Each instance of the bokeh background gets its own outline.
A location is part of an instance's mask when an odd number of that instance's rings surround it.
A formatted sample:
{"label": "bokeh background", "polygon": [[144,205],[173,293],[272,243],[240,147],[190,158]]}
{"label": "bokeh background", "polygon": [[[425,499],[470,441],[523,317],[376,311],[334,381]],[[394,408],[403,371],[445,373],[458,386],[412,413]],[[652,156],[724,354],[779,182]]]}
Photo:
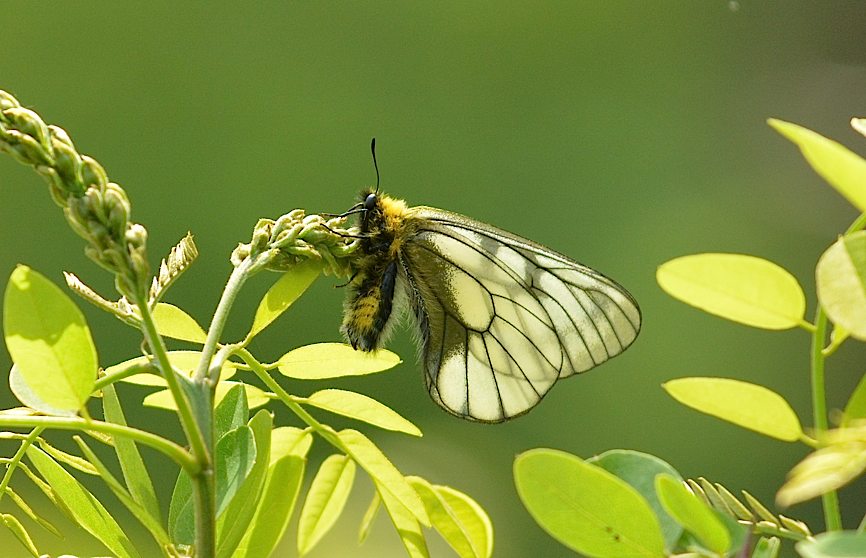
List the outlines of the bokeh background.
{"label": "bokeh background", "polygon": [[[570,554],[533,524],[517,497],[510,472],[514,455],[534,447],[558,448],[585,457],[616,447],[658,454],[688,476],[706,476],[733,489],[746,488],[769,504],[789,469],[807,449],[765,438],[688,410],[664,395],[660,383],[684,375],[726,376],[754,381],[782,393],[810,425],[807,333],[758,331],[710,317],[667,297],[654,282],[655,268],[669,258],[701,251],[742,252],[766,257],[793,271],[809,294],[809,313],[814,312],[814,265],[819,255],[857,215],[805,165],[795,148],[765,125],[769,116],[801,123],[865,153],[865,141],[847,126],[850,116],[866,116],[866,8],[861,2],[713,2],[282,2],[258,3],[4,3],[0,84],[47,120],[68,129],[80,150],[97,158],[130,195],[135,219],[148,227],[153,263],[189,230],[194,233],[202,256],[168,297],[206,324],[230,270],[227,257],[238,242],[246,242],[258,217],[276,217],[298,206],[310,212],[340,212],[353,203],[358,189],[375,180],[367,146],[376,135],[383,189],[410,202],[451,209],[532,238],[609,274],[628,287],[642,305],[645,327],[633,349],[602,367],[558,385],[534,412],[509,424],[490,426],[465,423],[440,412],[425,391],[409,334],[401,330],[390,345],[406,362],[388,374],[330,384],[375,396],[412,420],[426,433],[422,440],[366,429],[402,470],[470,493],[488,510],[496,526],[496,557],[563,556]],[[0,158],[0,289],[16,263],[24,262],[62,284],[61,270],[71,270],[105,294],[111,294],[111,279],[89,262],[37,175],[5,156]],[[327,277],[257,341],[252,349],[266,361],[305,343],[338,340],[343,292]],[[358,481],[344,517],[310,556],[401,556],[402,545],[382,516],[364,547],[355,546],[356,527],[373,491],[367,479]],[[81,302],[91,323],[103,366],[139,353],[136,333]],[[829,405],[838,409],[865,369],[863,349],[850,342],[828,363]],[[177,437],[175,418],[164,412],[137,408],[145,389],[129,386],[122,394],[132,421]],[[67,540],[39,533],[45,552],[93,555],[103,551],[82,532],[58,519]],[[227,341],[243,335],[258,299],[276,275],[255,278],[234,310]],[[854,527],[863,513],[864,485],[860,482],[842,496],[847,527]],[[158,456],[148,452],[165,503],[176,473]],[[807,503],[785,512],[823,529],[819,506]],[[6,531],[0,531],[4,556],[25,556]],[[104,490],[98,490],[134,532],[134,522]],[[304,395],[323,385],[286,384],[291,391]],[[327,456],[328,448],[315,444],[310,466]],[[278,555],[295,556],[293,537],[288,537]],[[432,555],[450,555],[433,534]],[[11,366],[5,347],[0,349],[0,370]],[[289,425],[293,418],[277,411],[277,422]],[[2,390],[3,405],[15,405],[7,390]]]}

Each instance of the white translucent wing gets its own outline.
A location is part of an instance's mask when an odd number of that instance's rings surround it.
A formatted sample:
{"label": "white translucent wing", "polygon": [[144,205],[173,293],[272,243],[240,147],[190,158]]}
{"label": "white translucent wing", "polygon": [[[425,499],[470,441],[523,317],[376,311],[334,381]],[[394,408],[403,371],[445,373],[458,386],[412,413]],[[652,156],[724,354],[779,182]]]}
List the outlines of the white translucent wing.
{"label": "white translucent wing", "polygon": [[456,214],[432,208],[413,208],[420,227],[403,249],[403,269],[424,338],[424,361],[428,389],[436,402],[451,413],[470,420],[498,423],[526,412],[536,405],[558,379],[585,371],[624,351],[636,339],[642,321],[637,303],[621,286],[599,273],[531,241]]}

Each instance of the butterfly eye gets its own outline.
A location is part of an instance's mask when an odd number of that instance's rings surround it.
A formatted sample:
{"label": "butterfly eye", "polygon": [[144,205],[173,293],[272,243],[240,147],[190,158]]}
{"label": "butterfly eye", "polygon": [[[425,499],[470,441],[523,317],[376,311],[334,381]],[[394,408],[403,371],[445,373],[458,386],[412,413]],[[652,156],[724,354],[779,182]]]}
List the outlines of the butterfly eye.
{"label": "butterfly eye", "polygon": [[370,193],[366,198],[364,202],[364,209],[369,211],[375,208],[377,204],[377,195],[374,193]]}

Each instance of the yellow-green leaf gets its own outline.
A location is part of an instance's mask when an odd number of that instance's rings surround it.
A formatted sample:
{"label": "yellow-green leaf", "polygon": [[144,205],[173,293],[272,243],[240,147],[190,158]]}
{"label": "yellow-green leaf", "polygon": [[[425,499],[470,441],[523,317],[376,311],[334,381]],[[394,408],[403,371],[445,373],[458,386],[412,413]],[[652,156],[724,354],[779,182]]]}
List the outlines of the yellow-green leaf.
{"label": "yellow-green leaf", "polygon": [[866,231],[859,231],[850,235],[841,237],[821,256],[816,267],[816,281],[818,300],[832,321],[840,325],[852,336],[860,340],[866,340]]}
{"label": "yellow-green leaf", "polygon": [[167,303],[158,303],[153,312],[153,318],[156,323],[158,332],[163,336],[203,344],[206,339],[206,333],[196,321],[194,318],[178,307]]}
{"label": "yellow-green leaf", "polygon": [[302,403],[310,405],[338,414],[366,422],[384,429],[406,433],[415,436],[422,436],[421,431],[412,423],[388,407],[369,397],[355,392],[335,389],[326,389],[314,393],[307,398],[298,400]]}
{"label": "yellow-green leaf", "polygon": [[251,339],[265,328],[284,312],[301,296],[320,274],[321,270],[321,265],[313,261],[307,260],[297,265],[290,271],[284,274],[267,292],[259,304],[254,317],[253,323],[247,336],[247,340]]}
{"label": "yellow-green leaf", "polygon": [[282,356],[278,362],[279,371],[286,376],[298,379],[323,379],[347,376],[365,375],[380,372],[391,368],[402,362],[396,354],[383,349],[373,352],[356,351],[351,346],[340,343],[318,343],[297,348]]}
{"label": "yellow-green leaf", "polygon": [[801,438],[802,430],[798,417],[788,403],[778,394],[761,386],[736,380],[723,378],[694,377],[671,380],[663,384],[663,388],[675,399],[681,403],[702,412],[780,440],[793,442]]}
{"label": "yellow-green leaf", "polygon": [[750,326],[776,330],[791,328],[802,324],[805,311],[805,296],[797,280],[785,270],[772,262],[749,255],[718,253],[707,253],[681,257],[667,262],[657,269],[657,280],[662,289],[675,298],[712,314]]}
{"label": "yellow-green leaf", "polygon": [[786,482],[777,493],[776,500],[780,506],[787,506],[806,501],[842,487],[861,475],[866,469],[866,438],[864,440],[835,444],[817,450],[809,455],[792,469]]}
{"label": "yellow-green leaf", "polygon": [[19,265],[13,272],[6,287],[3,314],[6,345],[23,383],[28,388],[15,391],[18,396],[32,392],[33,396],[30,401],[22,401],[25,405],[52,414],[75,415],[90,397],[97,375],[97,354],[84,316],[71,299],[47,278],[25,266]]}
{"label": "yellow-green leaf", "polygon": [[410,558],[429,558],[429,553],[423,531],[416,515],[402,504],[400,500],[374,477],[374,482],[383,504],[405,547]]}
{"label": "yellow-green leaf", "polygon": [[345,455],[332,455],[324,461],[312,482],[300,514],[297,544],[298,552],[300,556],[307,554],[321,539],[334,524],[344,509],[355,475],[355,462]]}
{"label": "yellow-green leaf", "polygon": [[271,433],[271,441],[270,464],[272,465],[277,460],[290,455],[306,458],[308,452],[313,442],[313,438],[309,430],[286,426],[282,427],[274,428]]}
{"label": "yellow-green leaf", "polygon": [[492,525],[487,515],[474,500],[456,490],[446,487],[432,485],[422,477],[407,477],[410,483],[422,499],[433,526],[455,551],[459,556],[469,558],[489,558],[492,554]]}
{"label": "yellow-green leaf", "polygon": [[37,557],[41,554],[36,547],[31,537],[19,520],[10,514],[0,514],[0,519],[5,527],[7,527],[32,556]]}
{"label": "yellow-green leaf", "polygon": [[795,124],[771,118],[768,123],[781,134],[797,145],[812,168],[851,203],[862,212],[866,211],[866,161],[840,144],[813,131]]}
{"label": "yellow-green leaf", "polygon": [[[145,397],[142,405],[169,410],[177,410],[172,394],[169,390],[162,390],[150,394]],[[245,389],[249,408],[253,409],[264,405],[271,400],[264,391],[255,386],[247,384],[243,384]],[[218,383],[215,393],[214,405],[218,404],[226,394],[230,388],[241,383],[228,381],[224,381]]]}
{"label": "yellow-green leaf", "polygon": [[656,491],[664,509],[686,529],[690,532],[708,549],[720,555],[724,555],[731,548],[731,538],[724,524],[719,519],[710,507],[686,489],[683,483],[666,474],[662,474],[655,478]]}

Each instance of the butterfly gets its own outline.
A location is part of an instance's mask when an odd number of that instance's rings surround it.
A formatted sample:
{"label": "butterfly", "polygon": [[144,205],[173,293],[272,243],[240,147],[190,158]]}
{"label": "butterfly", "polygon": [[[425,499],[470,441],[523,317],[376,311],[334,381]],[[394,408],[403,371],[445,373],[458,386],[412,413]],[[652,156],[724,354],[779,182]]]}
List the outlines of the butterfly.
{"label": "butterfly", "polygon": [[382,346],[403,307],[417,334],[426,386],[433,400],[447,412],[467,420],[491,423],[502,422],[524,414],[537,405],[557,380],[584,372],[623,352],[637,337],[642,322],[638,303],[622,286],[598,272],[544,246],[465,216],[432,207],[409,207],[404,201],[379,193],[377,188],[361,191],[360,201],[351,211],[360,214],[360,240],[341,330],[354,348],[370,352]]}

